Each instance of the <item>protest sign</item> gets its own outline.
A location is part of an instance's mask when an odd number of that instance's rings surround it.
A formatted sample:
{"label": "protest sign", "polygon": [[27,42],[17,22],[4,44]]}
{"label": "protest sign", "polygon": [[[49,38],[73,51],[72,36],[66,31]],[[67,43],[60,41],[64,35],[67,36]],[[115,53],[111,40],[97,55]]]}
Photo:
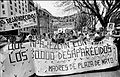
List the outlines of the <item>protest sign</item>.
{"label": "protest sign", "polygon": [[0,69],[1,73],[0,75],[3,77],[27,77],[35,73],[39,76],[43,76],[60,75],[66,75],[70,74],[83,72],[88,71],[104,69],[113,67],[118,65],[117,51],[117,47],[115,46],[113,42],[111,42],[111,38],[106,38],[99,42],[90,42],[88,43],[84,41],[64,42],[66,43],[60,44],[54,43],[49,41],[45,41],[37,40],[34,42],[18,43],[12,44],[8,44],[2,48],[1,47],[0,54]]}
{"label": "protest sign", "polygon": [[63,28],[59,28],[58,31],[58,33],[62,33],[63,32]]}
{"label": "protest sign", "polygon": [[112,41],[108,39],[108,41],[102,41],[98,43],[89,43],[89,45],[84,42],[79,41],[75,42],[67,42],[64,44],[57,44],[49,42],[45,43],[43,42],[45,41],[36,42],[38,43],[33,43],[34,46],[31,47],[34,47],[34,56],[35,72],[38,76],[42,76],[59,75],[65,75],[70,74],[83,72],[88,71],[104,69],[113,67],[118,65],[117,52],[117,47],[111,42],[109,41]]}
{"label": "protest sign", "polygon": [[107,28],[108,31],[113,31],[114,29],[115,23],[108,23]]}
{"label": "protest sign", "polygon": [[21,14],[9,17],[8,17],[4,19],[0,19],[0,31],[6,31],[18,29],[28,27],[37,25],[37,18],[36,11],[31,12],[26,14]]}
{"label": "protest sign", "polygon": [[54,31],[54,34],[58,34],[58,31]]}
{"label": "protest sign", "polygon": [[27,77],[33,74],[34,72],[34,67],[32,59],[32,52],[30,46],[30,44],[28,43],[17,43],[13,44],[9,44],[2,48],[0,52],[0,54],[2,54],[2,56],[0,56],[0,57],[4,58],[2,62],[0,70],[1,72],[1,76],[4,77]]}

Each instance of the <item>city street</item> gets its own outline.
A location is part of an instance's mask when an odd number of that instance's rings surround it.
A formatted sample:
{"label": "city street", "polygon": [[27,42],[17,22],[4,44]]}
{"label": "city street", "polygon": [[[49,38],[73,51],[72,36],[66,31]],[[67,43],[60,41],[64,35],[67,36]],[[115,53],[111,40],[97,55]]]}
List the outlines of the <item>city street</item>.
{"label": "city street", "polygon": [[120,77],[120,65],[119,67],[120,61],[120,0],[98,0],[100,1],[94,0],[57,0],[28,0],[0,0],[0,77]]}

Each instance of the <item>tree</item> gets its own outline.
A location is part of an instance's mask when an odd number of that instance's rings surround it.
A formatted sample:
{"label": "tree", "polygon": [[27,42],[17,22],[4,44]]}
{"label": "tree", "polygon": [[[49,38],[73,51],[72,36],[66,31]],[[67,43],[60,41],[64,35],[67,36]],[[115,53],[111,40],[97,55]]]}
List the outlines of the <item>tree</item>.
{"label": "tree", "polygon": [[82,31],[82,28],[86,26],[88,26],[88,24],[91,25],[87,22],[90,22],[89,18],[90,20],[90,16],[85,14],[78,14],[79,18],[78,16],[78,19],[76,23],[78,24],[74,27],[77,29],[75,30]]}
{"label": "tree", "polygon": [[[58,7],[64,7],[62,10],[65,12],[71,13],[70,12],[76,11],[79,13],[76,14],[77,16],[75,24],[77,24],[75,26],[75,30],[82,31],[82,28],[86,26],[89,27],[95,25],[97,21],[96,21],[95,17],[94,17],[91,15],[87,14],[83,12],[83,8],[81,13],[79,10],[78,12],[79,9],[75,7],[73,1],[60,1],[62,2],[57,2],[56,5]],[[95,19],[95,23],[93,23],[94,21]],[[88,11],[88,10],[87,9],[87,11]]]}
{"label": "tree", "polygon": [[[81,11],[83,13],[87,14],[92,15],[98,19],[103,27],[106,28],[108,23],[109,23],[109,19],[110,19],[112,15],[120,9],[120,1],[118,0],[98,0],[100,1],[95,0],[91,1],[92,0],[74,0],[67,2],[68,1],[64,1],[60,4],[61,5],[57,7],[66,6],[68,5],[68,8],[67,6],[64,11],[68,11],[72,9],[73,9],[76,10],[74,8],[77,7],[77,9]],[[85,12],[87,11],[83,11],[83,8],[86,8],[90,11]],[[69,8],[69,6],[71,6],[71,4],[74,4],[73,8]]]}

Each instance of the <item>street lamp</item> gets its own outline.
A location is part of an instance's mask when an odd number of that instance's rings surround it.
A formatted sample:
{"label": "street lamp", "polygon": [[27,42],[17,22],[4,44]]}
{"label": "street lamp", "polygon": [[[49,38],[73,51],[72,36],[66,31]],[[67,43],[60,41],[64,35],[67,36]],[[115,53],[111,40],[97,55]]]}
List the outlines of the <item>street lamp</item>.
{"label": "street lamp", "polygon": [[40,36],[40,26],[39,17],[39,13],[40,5],[39,7],[37,2],[34,4],[37,16],[37,29],[38,27],[37,31],[38,29],[38,33]]}

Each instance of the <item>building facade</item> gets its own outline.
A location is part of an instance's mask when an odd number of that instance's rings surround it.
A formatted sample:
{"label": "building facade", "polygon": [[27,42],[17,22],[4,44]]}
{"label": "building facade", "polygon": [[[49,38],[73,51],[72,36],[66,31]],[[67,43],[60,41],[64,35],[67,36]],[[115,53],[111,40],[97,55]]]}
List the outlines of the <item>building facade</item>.
{"label": "building facade", "polygon": [[50,13],[45,9],[40,8],[39,11],[39,17],[38,15],[39,21],[38,19],[40,28],[39,31],[40,29],[40,34],[51,32],[51,23],[50,25],[51,18],[49,18],[53,15]]}
{"label": "building facade", "polygon": [[[31,33],[32,28],[33,29],[35,29],[39,30],[39,31],[41,34],[50,32],[51,30],[51,26],[53,25],[50,25],[50,17],[53,15],[50,13],[45,9],[40,8],[38,9],[40,10],[36,9],[37,5],[36,7],[34,2],[32,1],[34,0],[13,0],[15,1],[11,0],[7,0],[9,1],[4,0],[0,0],[0,18],[3,18],[17,15],[21,14],[25,14],[33,11],[37,11],[38,10],[38,23],[39,21],[38,25],[34,25],[30,27],[23,28],[19,30],[18,29],[18,33]],[[41,6],[37,6],[39,7]]]}
{"label": "building facade", "polygon": [[34,4],[33,0],[28,0],[28,12],[31,12],[35,10],[35,2]]}
{"label": "building facade", "polygon": [[8,0],[1,0],[0,3],[0,17],[7,17],[19,14],[24,14],[28,13],[28,1],[26,0],[13,0],[15,1],[11,0],[6,1]]}
{"label": "building facade", "polygon": [[52,22],[52,32],[56,31],[60,28],[64,28],[65,30],[65,28],[74,29],[76,24],[76,16],[78,15],[74,14],[73,15],[61,17],[54,17],[53,15],[52,19],[51,24]]}
{"label": "building facade", "polygon": [[[28,4],[27,10],[28,8],[28,13],[34,11],[36,11],[34,2],[32,1],[34,0],[28,0],[27,3],[28,1],[27,6]],[[31,30],[36,28],[37,25],[29,27],[28,27],[21,29],[20,28],[20,32],[25,33],[31,33]]]}
{"label": "building facade", "polygon": [[[11,0],[0,0],[0,18],[4,18],[14,16],[21,14],[25,14],[28,13],[28,0],[13,0],[15,1]],[[18,35],[20,32],[20,30],[18,30]],[[28,30],[27,28],[26,30]],[[24,30],[25,30],[25,29],[24,28]]]}
{"label": "building facade", "polygon": [[[5,0],[0,0],[0,18],[10,17],[11,16],[15,16],[21,14],[26,14],[30,12],[35,11],[35,8],[33,0],[7,0],[9,1]],[[22,33],[20,32],[25,33],[31,33],[31,29],[35,28],[34,27],[34,26],[30,27],[23,28],[19,30],[18,29],[18,33]]]}

